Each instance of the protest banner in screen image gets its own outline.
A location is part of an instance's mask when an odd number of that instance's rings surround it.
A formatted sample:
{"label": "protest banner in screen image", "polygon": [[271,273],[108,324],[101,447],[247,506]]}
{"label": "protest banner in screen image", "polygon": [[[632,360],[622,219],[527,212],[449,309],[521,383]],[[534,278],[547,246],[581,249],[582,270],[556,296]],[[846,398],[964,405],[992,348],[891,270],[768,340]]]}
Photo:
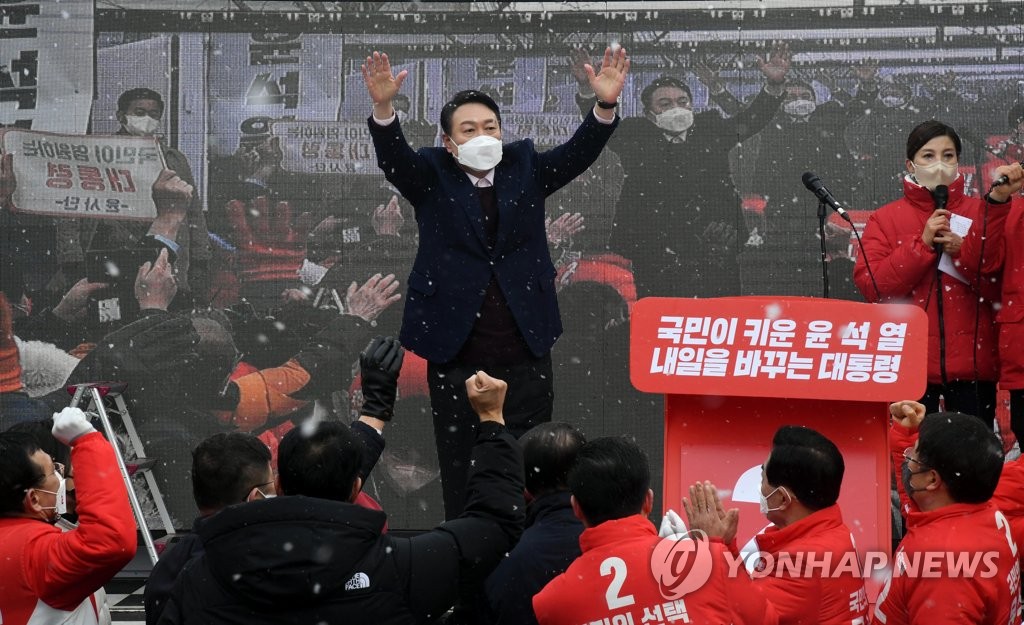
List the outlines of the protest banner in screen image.
{"label": "protest banner in screen image", "polygon": [[80,217],[125,220],[153,220],[156,216],[156,208],[152,198],[152,186],[165,166],[163,157],[156,139],[125,136],[76,136],[8,129],[0,135],[0,146],[3,152],[13,154],[13,165],[17,187],[12,198],[13,211],[58,217]]}

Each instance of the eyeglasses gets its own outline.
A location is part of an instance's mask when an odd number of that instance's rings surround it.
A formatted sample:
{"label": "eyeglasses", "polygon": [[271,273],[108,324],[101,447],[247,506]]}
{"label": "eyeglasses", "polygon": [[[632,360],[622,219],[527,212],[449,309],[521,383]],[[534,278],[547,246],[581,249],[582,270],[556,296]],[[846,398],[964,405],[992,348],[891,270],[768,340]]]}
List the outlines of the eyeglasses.
{"label": "eyeglasses", "polygon": [[[249,488],[246,492],[249,493],[255,488],[260,494],[264,499],[269,498],[267,494],[263,492],[263,487],[270,485],[275,484],[275,480],[272,480],[261,484],[257,484]],[[247,497],[243,502],[243,503],[247,501]]]}
{"label": "eyeglasses", "polygon": [[907,447],[903,453],[903,458],[908,461],[912,461],[922,467],[929,467],[927,465],[912,455],[914,452],[914,447]]}
{"label": "eyeglasses", "polygon": [[[66,468],[64,464],[59,462],[53,462],[54,471],[50,474],[45,475],[43,479],[52,475],[58,475],[62,481],[65,477]],[[56,494],[56,493],[39,488],[36,489],[50,494]],[[30,489],[24,489],[26,493]]]}

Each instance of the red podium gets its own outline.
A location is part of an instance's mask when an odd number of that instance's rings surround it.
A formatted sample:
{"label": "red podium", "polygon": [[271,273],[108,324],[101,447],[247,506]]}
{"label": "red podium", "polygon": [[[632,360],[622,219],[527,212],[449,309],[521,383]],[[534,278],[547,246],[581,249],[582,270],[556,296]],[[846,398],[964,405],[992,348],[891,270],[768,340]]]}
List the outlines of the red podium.
{"label": "red podium", "polygon": [[[926,386],[928,320],[923,310],[913,305],[878,305],[800,297],[742,297],[711,299],[644,298],[631,311],[631,383],[641,391],[665,394],[664,507],[681,511],[681,500],[689,485],[699,480],[711,480],[720,490],[725,507],[740,509],[739,541],[741,546],[768,525],[758,506],[762,463],[767,459],[775,429],[788,424],[809,426],[831,439],[843,454],[846,468],[839,503],[859,551],[891,551],[890,472],[887,404],[894,400],[920,398]],[[873,602],[879,586],[868,581],[869,599]]]}

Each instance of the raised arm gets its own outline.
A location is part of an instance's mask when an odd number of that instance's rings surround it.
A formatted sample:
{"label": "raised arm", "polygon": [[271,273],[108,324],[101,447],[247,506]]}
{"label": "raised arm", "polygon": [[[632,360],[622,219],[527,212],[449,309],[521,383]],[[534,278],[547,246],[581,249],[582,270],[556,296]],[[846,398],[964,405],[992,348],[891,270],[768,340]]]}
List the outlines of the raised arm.
{"label": "raised arm", "polygon": [[361,67],[367,90],[373,102],[373,112],[375,117],[382,120],[387,119],[395,115],[392,100],[397,93],[408,74],[407,70],[401,71],[397,76],[393,76],[390,61],[387,55],[374,51]]}
{"label": "raised arm", "polygon": [[453,604],[460,584],[459,577],[469,575],[482,580],[519,539],[525,517],[524,484],[521,448],[505,428],[502,411],[507,384],[480,371],[465,382],[470,402],[480,418],[479,432],[472,452],[465,510],[459,517],[430,532],[396,544],[395,548],[400,567],[409,571],[410,607],[417,616],[436,619]]}
{"label": "raised arm", "polygon": [[785,84],[791,61],[791,55],[787,46],[783,44],[773,49],[767,59],[761,57],[757,59],[759,68],[766,80],[765,86],[758,94],[750,105],[725,121],[735,134],[737,141],[743,141],[760,132],[774,117],[783,98]]}
{"label": "raised arm", "polygon": [[429,168],[424,158],[411,148],[401,130],[392,102],[408,74],[407,70],[400,71],[397,76],[393,75],[390,61],[387,55],[375,51],[362,66],[362,72],[369,96],[373,102],[373,113],[368,122],[377,157],[378,166],[390,182],[415,206],[425,188],[431,186],[428,177]]}
{"label": "raised arm", "polygon": [[71,446],[71,460],[75,467],[78,521],[77,529],[62,533],[48,533],[38,538],[26,547],[28,555],[25,570],[33,575],[28,580],[44,603],[59,610],[72,610],[109,580],[134,557],[136,550],[136,527],[125,486],[118,477],[118,469],[112,447],[91,425],[79,408],[66,408],[54,416],[53,432],[56,439]]}

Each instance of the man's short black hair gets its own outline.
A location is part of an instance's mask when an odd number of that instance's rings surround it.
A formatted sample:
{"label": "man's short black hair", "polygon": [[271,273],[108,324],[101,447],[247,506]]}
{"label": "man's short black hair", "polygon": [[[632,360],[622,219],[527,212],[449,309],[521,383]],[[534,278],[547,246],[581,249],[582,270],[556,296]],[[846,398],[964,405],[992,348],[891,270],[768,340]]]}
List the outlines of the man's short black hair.
{"label": "man's short black hair", "polygon": [[586,442],[584,435],[568,423],[551,422],[537,425],[521,437],[520,441],[523,451],[526,489],[535,497],[554,492],[568,490],[568,474],[576,459],[579,450]]}
{"label": "man's short black hair", "polygon": [[785,91],[788,92],[792,88],[798,88],[805,89],[810,92],[812,100],[817,101],[817,96],[816,92],[811,84],[802,80],[795,79],[793,80],[788,80],[785,86]]}
{"label": "man's short black hair", "polygon": [[478,103],[484,105],[494,112],[499,125],[501,124],[501,117],[499,107],[492,97],[478,90],[464,90],[455,94],[443,107],[441,111],[440,120],[441,128],[446,135],[450,136],[452,130],[451,126],[454,113],[456,109],[465,104],[474,103]]}
{"label": "man's short black hair", "polygon": [[352,433],[349,427],[338,422],[325,421],[314,424],[308,423],[288,432],[279,444],[278,465],[282,495],[301,495],[339,501],[349,501],[354,483],[361,467],[364,452],[361,444]]}
{"label": "man's short black hair", "polygon": [[1004,460],[1001,442],[987,425],[975,416],[960,413],[941,412],[927,415],[920,425],[917,452],[918,458],[923,465],[938,472],[948,489],[950,495],[957,503],[983,503],[992,497],[1001,474]]}
{"label": "man's short black hair", "polygon": [[118,112],[125,113],[133,101],[142,99],[153,100],[159,103],[162,115],[164,108],[164,103],[161,95],[157,92],[148,88],[140,87],[126,91],[119,96],[118,101]]}
{"label": "man's short black hair", "polygon": [[239,432],[214,434],[200,443],[192,453],[192,485],[195,502],[201,510],[219,510],[227,506],[244,502],[253,487],[263,486],[267,479],[267,468],[272,456],[266,444],[253,435]]}
{"label": "man's short black hair", "polygon": [[70,447],[57,440],[52,434],[53,422],[52,418],[47,419],[20,422],[8,428],[7,432],[22,432],[33,436],[38,448],[48,454],[54,462],[58,462],[70,467]]}
{"label": "man's short black hair", "polygon": [[28,433],[8,431],[0,434],[0,516],[23,512],[23,503],[26,489],[39,487],[46,478],[41,467],[30,458],[40,449],[33,435]]}
{"label": "man's short black hair", "polygon": [[641,513],[650,483],[650,470],[646,455],[635,442],[621,437],[603,437],[586,443],[578,452],[576,462],[569,473],[568,480],[570,490],[589,524],[595,526],[606,521],[623,518]]}
{"label": "man's short black hair", "polygon": [[692,102],[692,92],[686,83],[674,77],[668,76],[661,76],[653,81],[642,90],[641,95],[641,101],[645,110],[650,110],[654,91],[663,87],[672,87],[680,89],[689,96]]}
{"label": "man's short black hair", "polygon": [[932,119],[924,122],[915,127],[908,137],[906,151],[907,159],[912,161],[916,152],[920,150],[923,146],[936,137],[947,136],[951,138],[954,144],[957,156],[959,157],[962,151],[962,143],[960,138],[956,131],[950,126],[937,120]]}
{"label": "man's short black hair", "polygon": [[812,510],[820,510],[835,504],[838,499],[845,469],[843,457],[834,443],[819,432],[806,427],[788,425],[778,429],[774,436],[770,456],[765,468],[767,483],[773,487],[785,487],[804,505]]}

